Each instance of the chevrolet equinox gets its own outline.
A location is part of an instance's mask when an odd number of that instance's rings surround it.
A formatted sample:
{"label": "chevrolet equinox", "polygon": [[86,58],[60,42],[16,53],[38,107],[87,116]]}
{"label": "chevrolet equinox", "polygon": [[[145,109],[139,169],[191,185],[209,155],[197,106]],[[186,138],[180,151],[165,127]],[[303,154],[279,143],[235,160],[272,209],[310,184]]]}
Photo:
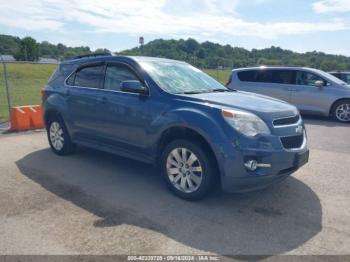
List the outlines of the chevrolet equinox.
{"label": "chevrolet equinox", "polygon": [[64,61],[59,65],[46,86],[42,91],[44,117],[49,143],[54,153],[61,155],[73,154],[77,144],[90,147],[148,163],[152,163],[159,167],[168,187],[179,197],[189,200],[196,200],[204,197],[219,183],[224,191],[243,192],[262,188],[286,178],[307,162],[309,155],[306,133],[303,121],[296,107],[287,103],[260,95],[228,89],[198,69],[184,62],[165,59],[145,57],[129,57],[105,55],[93,55]]}

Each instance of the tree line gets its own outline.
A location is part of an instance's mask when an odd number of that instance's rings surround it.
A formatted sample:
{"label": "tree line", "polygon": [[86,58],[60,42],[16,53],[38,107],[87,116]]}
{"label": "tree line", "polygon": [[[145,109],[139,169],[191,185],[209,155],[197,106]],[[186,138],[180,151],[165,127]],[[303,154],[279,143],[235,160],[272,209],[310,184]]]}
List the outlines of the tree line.
{"label": "tree line", "polygon": [[[137,47],[119,52],[114,53],[118,55],[139,55],[161,57],[185,61],[201,68],[234,68],[259,65],[275,65],[304,66],[321,69],[326,71],[331,70],[350,70],[350,57],[339,55],[333,55],[315,51],[303,53],[299,53],[273,46],[269,48],[248,50],[240,47],[233,47],[230,45],[222,45],[208,41],[200,43],[194,39],[169,40],[158,39],[150,42],[141,47]],[[88,46],[74,47],[68,47],[60,43],[55,45],[45,41],[39,43],[34,39],[30,37],[20,38],[7,35],[0,35],[0,53],[14,55],[17,60],[37,61],[39,57],[54,58],[60,60],[79,55],[89,54],[95,52],[102,53],[111,52],[107,49],[99,49],[92,51]]]}
{"label": "tree line", "polygon": [[[69,47],[61,43],[56,44],[52,44],[47,41],[37,42],[34,38],[30,37],[26,37],[22,38],[17,37],[8,35],[0,35],[0,54],[13,55],[16,60],[23,61],[37,61],[39,57],[48,58],[53,58],[59,60],[63,60],[70,57],[92,53],[93,51],[87,46],[73,47]],[[106,49],[98,49],[93,52],[111,52]]]}

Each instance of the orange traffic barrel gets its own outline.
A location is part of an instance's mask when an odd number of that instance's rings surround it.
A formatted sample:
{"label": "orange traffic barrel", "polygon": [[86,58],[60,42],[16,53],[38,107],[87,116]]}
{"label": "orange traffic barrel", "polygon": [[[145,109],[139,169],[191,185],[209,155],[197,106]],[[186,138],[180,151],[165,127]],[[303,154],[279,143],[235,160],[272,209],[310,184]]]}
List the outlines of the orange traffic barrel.
{"label": "orange traffic barrel", "polygon": [[30,117],[30,123],[31,129],[39,129],[44,128],[44,123],[43,118],[42,109],[40,105],[30,105],[32,106],[28,106],[24,107],[24,111],[28,113]]}
{"label": "orange traffic barrel", "polygon": [[33,129],[39,129],[44,127],[43,115],[42,114],[42,109],[40,105],[34,105],[30,106],[22,106],[12,107],[11,110],[11,130],[20,131],[28,130]]}
{"label": "orange traffic barrel", "polygon": [[30,129],[30,118],[28,113],[23,110],[23,107],[12,107],[11,110],[11,130],[20,131],[22,131]]}

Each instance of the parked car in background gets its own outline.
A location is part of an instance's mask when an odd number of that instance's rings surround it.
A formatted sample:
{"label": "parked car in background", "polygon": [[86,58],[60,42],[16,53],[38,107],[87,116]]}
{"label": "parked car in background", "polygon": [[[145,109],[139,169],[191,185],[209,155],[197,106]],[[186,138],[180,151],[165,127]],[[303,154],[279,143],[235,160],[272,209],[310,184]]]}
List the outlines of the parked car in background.
{"label": "parked car in background", "polygon": [[332,75],[340,79],[348,84],[350,84],[350,72],[334,71],[336,72],[328,72]]}
{"label": "parked car in background", "polygon": [[333,117],[336,120],[342,122],[350,122],[350,85],[332,75],[317,69],[293,67],[280,67],[262,66],[260,67],[234,69],[227,84],[227,88],[238,90],[257,93],[276,98],[293,104],[303,113],[320,115]]}
{"label": "parked car in background", "polygon": [[61,155],[71,154],[79,144],[153,164],[159,167],[168,186],[177,196],[190,200],[200,199],[212,190],[219,181],[224,191],[247,191],[265,187],[275,182],[283,180],[307,162],[309,153],[306,133],[303,122],[296,107],[284,102],[250,93],[235,91],[228,89],[206,74],[186,63],[172,60],[142,57],[97,56],[95,57],[82,57],[66,61],[60,64],[42,93],[44,114],[49,143],[54,153]]}

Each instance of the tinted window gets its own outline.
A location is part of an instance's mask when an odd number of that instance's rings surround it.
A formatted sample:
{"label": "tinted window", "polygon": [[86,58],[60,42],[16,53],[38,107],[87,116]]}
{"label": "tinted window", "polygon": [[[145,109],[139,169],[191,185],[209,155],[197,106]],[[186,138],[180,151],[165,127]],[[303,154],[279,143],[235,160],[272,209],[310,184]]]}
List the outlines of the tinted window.
{"label": "tinted window", "polygon": [[128,67],[124,65],[111,65],[107,66],[105,78],[104,88],[109,90],[113,90],[120,91],[120,86],[121,82],[129,80],[139,80],[133,71]]}
{"label": "tinted window", "polygon": [[238,72],[237,74],[240,81],[249,82],[257,82],[256,78],[257,72],[256,70],[252,70],[250,71],[246,71]]}
{"label": "tinted window", "polygon": [[67,80],[67,84],[73,86],[74,85],[75,77],[75,73],[73,73]]}
{"label": "tinted window", "polygon": [[100,88],[103,80],[104,66],[100,65],[102,66],[93,66],[85,67],[76,72],[76,74],[74,84],[76,86],[86,87],[93,88]]}
{"label": "tinted window", "polygon": [[72,65],[60,64],[62,65],[59,65],[51,77],[49,81],[49,84],[52,85],[62,85],[62,84],[68,76],[70,74],[74,71],[76,66]]}
{"label": "tinted window", "polygon": [[315,86],[316,81],[321,81],[325,82],[325,80],[319,76],[315,74],[309,72],[303,71],[298,71],[297,76],[297,83],[298,85],[302,85]]}
{"label": "tinted window", "polygon": [[296,82],[295,77],[296,79],[296,74],[294,70],[272,70],[270,71],[271,75],[271,81],[272,83],[287,84],[295,84]]}
{"label": "tinted window", "polygon": [[295,72],[292,70],[265,70],[261,69],[263,70],[254,70],[238,72],[238,77],[241,81],[254,82],[276,83],[283,84],[295,84]]}

